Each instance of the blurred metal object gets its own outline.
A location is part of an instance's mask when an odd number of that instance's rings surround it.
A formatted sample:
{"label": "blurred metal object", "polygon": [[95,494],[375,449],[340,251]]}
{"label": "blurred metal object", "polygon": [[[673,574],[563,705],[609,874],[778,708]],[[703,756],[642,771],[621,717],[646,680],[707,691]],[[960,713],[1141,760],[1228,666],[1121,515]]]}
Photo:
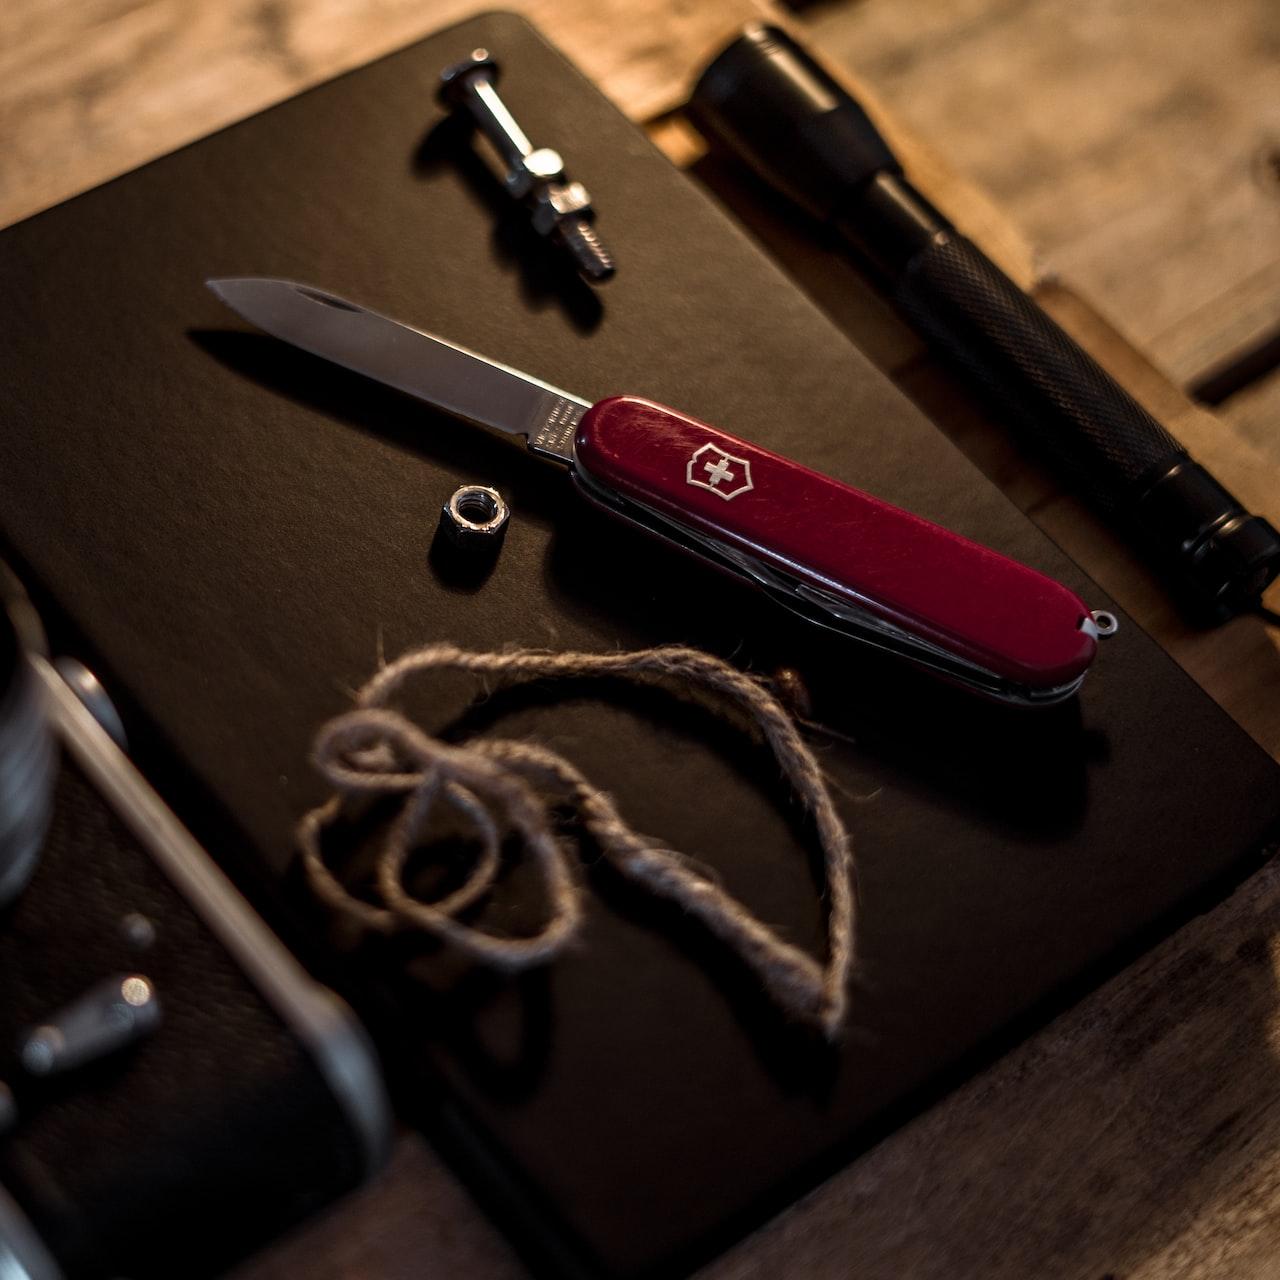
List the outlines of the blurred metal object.
{"label": "blurred metal object", "polygon": [[535,148],[495,90],[499,65],[486,49],[478,48],[463,60],[445,69],[441,75],[440,102],[453,109],[464,109],[496,150],[508,170],[503,181],[509,194],[525,206],[535,231],[564,250],[580,274],[591,283],[602,283],[616,272],[615,260],[592,226],[596,214],[585,185],[568,179],[560,153],[548,148]]}
{"label": "blurred metal object", "polygon": [[24,1036],[18,1050],[23,1067],[30,1075],[42,1077],[64,1073],[124,1049],[151,1033],[160,1023],[161,1009],[154,985],[144,974],[114,976],[98,983]]}
{"label": "blurred metal object", "polygon": [[0,1279],[5,1280],[63,1280],[64,1273],[37,1234],[21,1209],[4,1188],[0,1185]]}
{"label": "blurred metal object", "polygon": [[95,674],[75,658],[59,657],[53,663],[54,667],[81,702],[122,751],[128,751],[127,735],[118,711]]}
{"label": "blurred metal object", "polygon": [[[11,1056],[0,1087],[0,1145],[5,1157],[0,1194],[0,1280],[61,1280],[62,1275],[186,1275],[191,1256],[228,1264],[384,1163],[390,1135],[389,1112],[376,1057],[350,1010],[309,976],[224,877],[110,736],[99,685],[77,664],[51,663],[39,621],[14,575],[0,562],[0,846],[6,891],[16,895],[0,911],[0,969],[7,999],[0,1001],[0,1040]],[[255,1177],[217,1157],[232,1143]],[[151,1232],[158,1200],[165,1203],[166,1231]],[[40,823],[13,823],[13,803],[21,815],[39,811]],[[31,766],[47,752],[48,778]]]}
{"label": "blurred metal object", "polygon": [[40,690],[29,663],[28,649],[37,639],[24,634],[16,607],[11,610],[8,593],[0,594],[0,908],[14,898],[25,886],[36,865],[50,819],[56,753],[51,732],[47,726]]}
{"label": "blurred metal object", "polygon": [[466,485],[458,488],[451,496],[442,509],[441,532],[455,546],[463,550],[495,552],[503,540],[510,515],[509,508],[496,489],[478,485]]}
{"label": "blurred metal object", "polygon": [[129,945],[137,950],[147,950],[156,942],[156,929],[154,923],[146,916],[138,912],[131,912],[120,921],[120,935]]}

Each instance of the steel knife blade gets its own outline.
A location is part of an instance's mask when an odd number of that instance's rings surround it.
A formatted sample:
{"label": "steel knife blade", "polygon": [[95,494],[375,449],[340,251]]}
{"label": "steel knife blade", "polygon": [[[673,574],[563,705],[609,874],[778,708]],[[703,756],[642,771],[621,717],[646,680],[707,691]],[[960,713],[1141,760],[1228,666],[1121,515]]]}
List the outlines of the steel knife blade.
{"label": "steel knife blade", "polygon": [[251,324],[306,351],[433,404],[467,421],[525,438],[529,450],[569,466],[579,490],[596,505],[752,583],[807,620],[896,655],[980,694],[1024,705],[1045,705],[1074,695],[1096,655],[1098,638],[1116,629],[1112,615],[1093,612],[1066,586],[1025,565],[868,494],[707,424],[638,396],[611,396],[594,404],[484,356],[311,286],[276,279],[236,278],[208,281],[215,294]]}

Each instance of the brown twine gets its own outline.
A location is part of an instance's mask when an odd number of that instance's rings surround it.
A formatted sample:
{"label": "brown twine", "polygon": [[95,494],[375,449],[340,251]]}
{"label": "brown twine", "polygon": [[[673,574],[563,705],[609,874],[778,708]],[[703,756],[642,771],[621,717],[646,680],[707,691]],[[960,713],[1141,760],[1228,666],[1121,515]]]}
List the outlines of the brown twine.
{"label": "brown twine", "polygon": [[[441,643],[410,652],[383,668],[356,693],[356,708],[324,724],[315,741],[312,760],[336,791],[326,803],[303,816],[297,834],[311,889],[333,909],[370,930],[387,933],[411,926],[438,938],[479,963],[510,972],[550,960],[573,938],[582,920],[581,889],[563,844],[554,836],[550,805],[570,803],[606,858],[625,878],[678,905],[739,954],[782,1008],[835,1037],[846,1015],[848,978],[855,954],[855,913],[850,842],[816,760],[782,706],[760,683],[710,655],[686,648],[668,647],[614,654],[514,652],[478,654]],[[433,738],[387,704],[412,675],[452,668],[495,682],[604,676],[661,685],[686,698],[708,691],[743,712],[759,730],[814,820],[824,857],[828,906],[826,965],[778,936],[678,852],[663,848],[628,827],[611,799],[562,756],[536,744],[485,738],[458,747]],[[377,856],[374,876],[381,906],[353,897],[327,866],[321,854],[321,832],[340,816],[344,797],[402,795],[406,798]],[[545,924],[531,936],[499,936],[474,927],[457,918],[490,890],[499,871],[501,837],[516,832],[545,877],[550,906]],[[405,863],[440,807],[452,810],[472,828],[481,846],[464,884],[430,903],[410,895],[402,883]]]}

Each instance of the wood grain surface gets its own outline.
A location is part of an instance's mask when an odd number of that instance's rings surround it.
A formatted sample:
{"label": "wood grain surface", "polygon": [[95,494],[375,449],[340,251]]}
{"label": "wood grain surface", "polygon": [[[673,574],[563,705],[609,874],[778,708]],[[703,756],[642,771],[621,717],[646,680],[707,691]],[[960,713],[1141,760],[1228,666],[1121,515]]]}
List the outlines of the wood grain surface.
{"label": "wood grain surface", "polygon": [[[1280,134],[1273,74],[1280,14],[1269,0],[1199,6],[1188,0],[834,0],[801,23],[828,58],[858,68],[857,87],[892,134],[917,182],[1233,487],[1280,524],[1280,380],[1261,378],[1211,413],[1189,401],[1182,388],[1266,335],[1277,314],[1273,144]],[[1280,1277],[1280,868],[1264,866],[1239,890],[707,1269],[703,1280],[775,1277],[1061,1277],[1069,1280]],[[7,0],[0,8],[0,224],[12,221],[480,8],[467,0],[219,0]],[[1191,632],[1128,551],[1024,459],[927,358],[915,337],[843,266],[814,271],[811,254],[758,209],[736,211],[849,332],[1013,497],[1095,575],[1261,743],[1280,755],[1279,633],[1250,618],[1213,632]],[[407,1134],[381,1179],[236,1272],[239,1280],[401,1278],[431,1275],[513,1280],[527,1273],[510,1248],[423,1141]],[[519,4],[637,120],[655,119],[680,101],[694,68],[755,8],[746,0],[528,0]],[[667,117],[654,133],[687,163],[697,159],[698,141]]]}
{"label": "wood grain surface", "polygon": [[853,4],[834,3],[813,11],[813,33],[830,55],[882,89],[892,111],[992,193],[1037,244],[1042,274],[1061,276],[1096,304],[1179,386],[1190,386],[1204,371],[1280,329],[1280,72],[1280,6],[1270,0],[961,0],[863,0]]}
{"label": "wood grain surface", "polygon": [[648,5],[639,0],[513,0],[498,7],[466,0],[127,0],[5,0],[0,6],[0,226],[17,220],[314,85],[484,9],[499,7],[526,13],[634,119],[649,119],[683,100],[687,71],[758,10],[751,0],[702,0]]}

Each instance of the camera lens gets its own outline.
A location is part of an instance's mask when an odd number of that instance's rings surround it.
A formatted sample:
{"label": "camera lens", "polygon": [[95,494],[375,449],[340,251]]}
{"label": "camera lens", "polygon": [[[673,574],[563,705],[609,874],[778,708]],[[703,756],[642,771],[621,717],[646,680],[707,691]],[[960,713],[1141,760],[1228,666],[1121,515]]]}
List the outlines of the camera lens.
{"label": "camera lens", "polygon": [[13,619],[0,598],[0,908],[18,895],[34,870],[49,822],[54,771],[54,745],[43,714],[37,683]]}

